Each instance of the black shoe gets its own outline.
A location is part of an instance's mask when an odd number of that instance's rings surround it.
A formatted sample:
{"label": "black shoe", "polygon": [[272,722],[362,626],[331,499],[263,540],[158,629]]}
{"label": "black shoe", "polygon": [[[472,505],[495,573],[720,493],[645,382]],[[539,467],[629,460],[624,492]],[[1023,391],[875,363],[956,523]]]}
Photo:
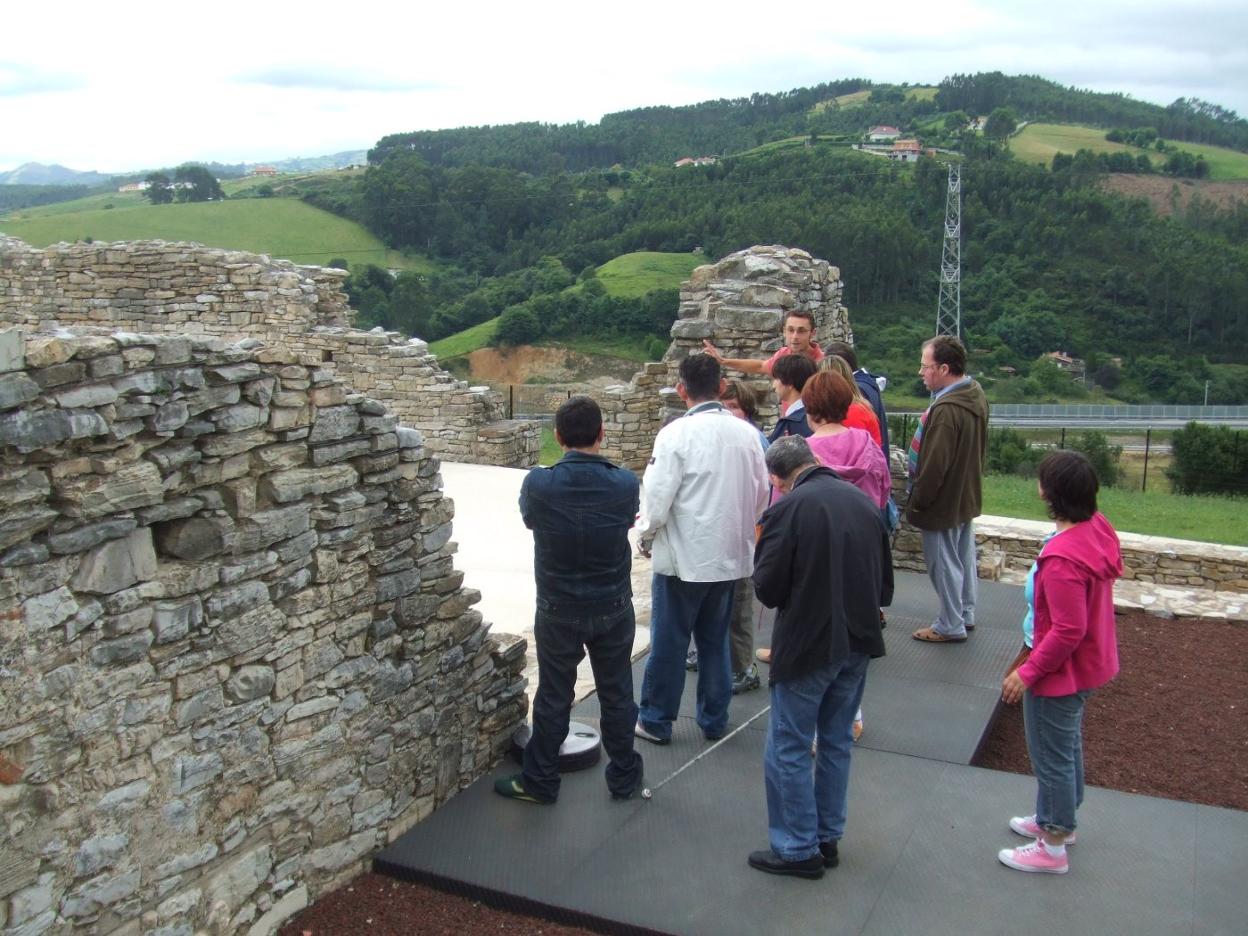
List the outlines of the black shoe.
{"label": "black shoe", "polygon": [[614,801],[626,801],[641,797],[645,787],[645,782],[644,777],[639,777],[633,788],[628,793],[621,793],[611,792],[611,799]]}
{"label": "black shoe", "polygon": [[495,782],[494,789],[496,793],[507,798],[540,805],[549,805],[554,803],[554,799],[542,799],[528,792],[523,785],[522,774],[516,774],[511,776],[500,778]]}
{"label": "black shoe", "polygon": [[839,864],[838,843],[835,839],[827,842],[820,842],[819,846],[824,868],[835,868]]}
{"label": "black shoe", "polygon": [[817,879],[823,877],[825,860],[820,854],[801,861],[785,861],[770,849],[752,852],[748,858],[749,867],[772,874],[800,877],[810,879]]}

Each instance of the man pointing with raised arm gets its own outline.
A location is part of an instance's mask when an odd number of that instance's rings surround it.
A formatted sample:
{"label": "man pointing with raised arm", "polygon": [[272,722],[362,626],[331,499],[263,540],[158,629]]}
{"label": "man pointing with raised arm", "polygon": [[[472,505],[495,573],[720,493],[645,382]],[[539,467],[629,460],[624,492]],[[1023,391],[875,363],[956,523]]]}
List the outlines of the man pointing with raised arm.
{"label": "man pointing with raised arm", "polygon": [[708,340],[704,340],[704,350],[725,367],[752,374],[771,375],[772,367],[777,360],[789,354],[802,354],[818,364],[825,354],[813,340],[814,322],[812,313],[800,310],[789,310],[785,316],[783,329],[784,345],[768,359],[728,359]]}

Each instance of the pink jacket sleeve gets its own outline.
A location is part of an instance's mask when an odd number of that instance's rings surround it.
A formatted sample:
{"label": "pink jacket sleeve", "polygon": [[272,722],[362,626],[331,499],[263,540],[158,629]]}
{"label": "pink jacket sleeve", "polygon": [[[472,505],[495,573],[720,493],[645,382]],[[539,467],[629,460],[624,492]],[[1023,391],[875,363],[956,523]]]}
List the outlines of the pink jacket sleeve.
{"label": "pink jacket sleeve", "polygon": [[1043,633],[1037,633],[1037,642],[1027,661],[1018,671],[1020,678],[1030,687],[1047,674],[1056,671],[1069,659],[1088,632],[1088,596],[1086,576],[1081,573],[1078,566],[1063,557],[1056,556],[1044,561],[1036,577],[1037,623],[1041,617],[1040,603],[1043,602],[1049,626]]}

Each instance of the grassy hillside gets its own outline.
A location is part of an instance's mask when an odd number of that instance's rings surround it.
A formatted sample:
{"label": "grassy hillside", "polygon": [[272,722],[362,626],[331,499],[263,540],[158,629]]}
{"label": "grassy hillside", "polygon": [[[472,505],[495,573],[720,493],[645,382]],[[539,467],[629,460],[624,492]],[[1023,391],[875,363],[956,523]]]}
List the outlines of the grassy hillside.
{"label": "grassy hillside", "polygon": [[598,277],[610,295],[625,297],[639,297],[657,289],[676,289],[696,267],[708,262],[708,258],[699,254],[683,253],[636,252],[616,257],[597,269]]}
{"label": "grassy hillside", "polygon": [[[616,257],[597,268],[597,274],[608,295],[626,298],[636,298],[658,289],[677,289],[695,268],[706,261],[705,256],[686,253],[636,252]],[[488,345],[498,326],[500,319],[494,318],[431,343],[430,350],[444,360],[463,355]],[[647,359],[645,340],[635,337],[569,339],[565,343],[568,347],[586,354],[602,354],[641,362]],[[579,284],[568,287],[565,292],[576,293],[583,287]]]}
{"label": "grassy hillside", "polygon": [[[1036,123],[1030,124],[1009,141],[1010,150],[1021,160],[1049,165],[1057,152],[1073,154],[1080,149],[1088,149],[1098,153],[1129,152],[1133,155],[1147,152],[1156,167],[1165,160],[1167,154],[1107,141],[1104,129],[1073,125]],[[1174,144],[1180,149],[1205,158],[1210,168],[1210,178],[1216,180],[1248,179],[1248,154],[1223,147],[1184,142]]]}
{"label": "grassy hillside", "polygon": [[448,359],[470,353],[487,345],[497,329],[499,322],[499,318],[494,318],[429,344],[430,352],[442,359]]}
{"label": "grassy hillside", "polygon": [[33,209],[0,220],[0,231],[40,247],[58,242],[91,239],[101,241],[152,239],[199,242],[209,246],[245,250],[308,264],[325,264],[335,258],[345,259],[353,266],[369,263],[401,269],[424,269],[428,264],[388,249],[374,236],[358,224],[293,199],[259,199],[151,206],[139,195],[93,196],[73,202]]}

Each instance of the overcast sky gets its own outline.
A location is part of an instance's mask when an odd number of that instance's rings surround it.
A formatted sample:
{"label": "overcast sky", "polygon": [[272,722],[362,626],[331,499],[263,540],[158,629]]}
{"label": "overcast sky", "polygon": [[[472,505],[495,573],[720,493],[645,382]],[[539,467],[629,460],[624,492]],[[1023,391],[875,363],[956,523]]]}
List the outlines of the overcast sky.
{"label": "overcast sky", "polygon": [[6,5],[0,49],[0,171],[32,160],[109,173],[196,161],[253,162],[366,148],[388,133],[490,123],[596,121],[605,113],[635,107],[780,91],[845,77],[932,84],[952,73],[1000,70],[1164,104],[1182,96],[1198,96],[1248,116],[1248,1],[1216,0],[1159,4],[1146,0],[982,0],[758,3],[633,0],[629,3],[470,0],[386,5],[369,0],[237,3],[226,0],[189,5],[145,2]]}

